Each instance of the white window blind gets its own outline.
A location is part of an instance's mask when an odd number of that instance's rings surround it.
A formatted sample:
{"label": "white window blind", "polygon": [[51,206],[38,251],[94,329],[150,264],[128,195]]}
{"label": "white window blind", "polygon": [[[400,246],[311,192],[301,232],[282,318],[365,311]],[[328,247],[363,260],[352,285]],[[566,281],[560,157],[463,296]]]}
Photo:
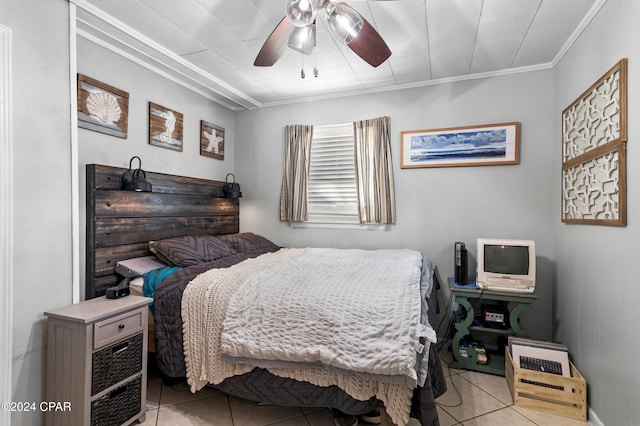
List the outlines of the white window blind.
{"label": "white window blind", "polygon": [[352,123],[329,126],[314,126],[311,148],[310,168],[307,192],[308,222],[315,223],[359,223],[358,206],[354,152],[354,132]]}

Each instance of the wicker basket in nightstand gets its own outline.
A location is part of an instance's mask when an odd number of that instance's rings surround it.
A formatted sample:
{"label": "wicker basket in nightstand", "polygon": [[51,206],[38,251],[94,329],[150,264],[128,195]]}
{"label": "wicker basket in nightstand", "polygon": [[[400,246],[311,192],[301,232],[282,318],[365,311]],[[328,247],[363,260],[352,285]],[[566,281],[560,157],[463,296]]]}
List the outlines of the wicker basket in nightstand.
{"label": "wicker basket in nightstand", "polygon": [[125,425],[144,420],[146,409],[147,332],[148,310],[147,304],[153,299],[136,296],[130,296],[119,299],[98,298],[44,313],[48,318],[46,400],[71,404],[71,411],[50,411],[45,414],[45,425],[81,425],[102,426]]}

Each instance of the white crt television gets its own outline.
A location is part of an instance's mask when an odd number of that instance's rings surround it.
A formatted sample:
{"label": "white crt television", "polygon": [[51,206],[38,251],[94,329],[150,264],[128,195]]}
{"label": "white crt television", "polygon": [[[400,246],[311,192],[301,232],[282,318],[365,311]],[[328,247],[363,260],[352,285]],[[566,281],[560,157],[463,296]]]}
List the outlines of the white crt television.
{"label": "white crt television", "polygon": [[477,287],[483,289],[528,293],[534,292],[535,288],[536,258],[534,241],[529,240],[494,239],[481,238],[477,240]]}

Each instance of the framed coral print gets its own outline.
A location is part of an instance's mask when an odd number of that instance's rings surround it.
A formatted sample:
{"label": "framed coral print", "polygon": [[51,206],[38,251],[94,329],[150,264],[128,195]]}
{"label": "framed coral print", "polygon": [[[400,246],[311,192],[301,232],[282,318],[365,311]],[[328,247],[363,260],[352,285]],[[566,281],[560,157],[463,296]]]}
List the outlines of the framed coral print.
{"label": "framed coral print", "polygon": [[77,75],[77,99],[78,127],[102,133],[121,138],[126,139],[128,131],[128,117],[129,93],[79,73]]}
{"label": "framed coral print", "polygon": [[623,58],[562,112],[562,221],[566,223],[579,224],[613,225],[622,226],[626,225],[626,155],[627,129],[627,60]]}
{"label": "framed coral print", "polygon": [[149,101],[149,144],[177,151],[183,151],[183,114],[154,103]]}
{"label": "framed coral print", "polygon": [[518,164],[519,160],[519,122],[507,123],[413,131],[401,131],[401,168],[444,167],[465,166],[500,165]]}
{"label": "framed coral print", "polygon": [[225,129],[221,127],[202,120],[201,119],[200,128],[200,154],[204,156],[221,160],[224,160]]}

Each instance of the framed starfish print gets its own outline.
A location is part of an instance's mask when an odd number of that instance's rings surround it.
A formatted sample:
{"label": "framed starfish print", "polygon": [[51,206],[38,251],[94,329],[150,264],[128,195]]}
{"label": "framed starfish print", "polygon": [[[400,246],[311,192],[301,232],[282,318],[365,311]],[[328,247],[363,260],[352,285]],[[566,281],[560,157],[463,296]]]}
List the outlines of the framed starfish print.
{"label": "framed starfish print", "polygon": [[204,156],[221,160],[224,160],[225,129],[219,126],[215,125],[201,119],[200,128],[200,154]]}

